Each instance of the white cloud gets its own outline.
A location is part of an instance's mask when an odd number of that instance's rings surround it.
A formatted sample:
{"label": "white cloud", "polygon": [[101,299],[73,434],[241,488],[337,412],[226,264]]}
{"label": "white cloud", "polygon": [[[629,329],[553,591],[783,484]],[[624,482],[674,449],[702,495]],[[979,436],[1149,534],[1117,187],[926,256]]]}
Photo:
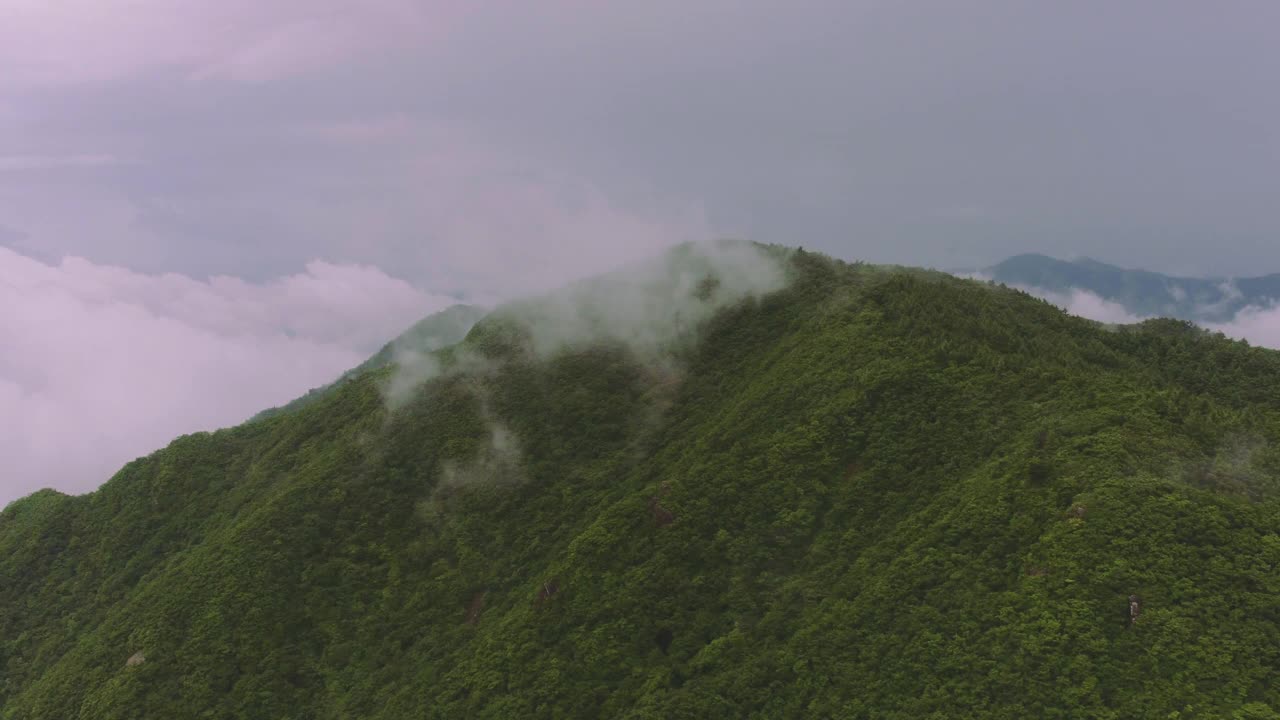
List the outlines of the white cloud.
{"label": "white cloud", "polygon": [[176,274],[146,275],[70,257],[54,267],[0,247],[0,453],[5,465],[0,481],[0,504],[47,485],[75,493],[97,487],[126,461],[159,448],[179,434],[231,425],[331,380],[420,317],[450,304],[450,298],[428,295],[372,267],[313,262],[301,273],[254,285],[228,276],[202,281]]}
{"label": "white cloud", "polygon": [[[1070,314],[1108,324],[1133,324],[1153,317],[1130,313],[1122,304],[1107,300],[1092,292],[1074,287],[1068,294],[1031,286],[1011,285],[1018,289],[1041,298],[1059,307]],[[1254,345],[1280,350],[1280,305],[1265,306],[1250,306],[1240,309],[1230,321],[1219,323],[1200,323],[1204,327],[1234,339],[1246,340]],[[1240,292],[1233,283],[1223,282],[1222,291],[1238,298]],[[991,281],[991,277],[978,273],[965,273],[957,276],[987,282]],[[1201,310],[1223,307],[1222,303],[1202,306]],[[1170,286],[1171,293],[1177,286]]]}
{"label": "white cloud", "polygon": [[1127,324],[1139,322],[1147,318],[1129,312],[1122,304],[1107,300],[1094,293],[1074,287],[1067,295],[1048,293],[1041,293],[1046,299],[1074,315],[1109,324]]}
{"label": "white cloud", "polygon": [[[1090,291],[1074,287],[1067,293],[1050,290],[1040,287],[1017,284],[1009,284],[1008,286],[1045,300],[1060,308],[1070,314],[1099,322],[1111,324],[1127,324],[1139,322],[1148,318],[1130,313],[1122,304],[1107,300]],[[980,272],[956,273],[957,277],[985,282],[994,282],[990,276]]]}
{"label": "white cloud", "polygon": [[1250,343],[1265,347],[1280,349],[1280,306],[1261,307],[1251,306],[1242,309],[1228,322],[1209,325],[1211,329],[1221,332],[1230,337],[1247,339]]}
{"label": "white cloud", "polygon": [[1243,294],[1233,280],[1228,279],[1219,284],[1218,288],[1222,295],[1221,299],[1215,303],[1203,304],[1197,309],[1201,317],[1219,317],[1226,313],[1233,304],[1243,298]]}

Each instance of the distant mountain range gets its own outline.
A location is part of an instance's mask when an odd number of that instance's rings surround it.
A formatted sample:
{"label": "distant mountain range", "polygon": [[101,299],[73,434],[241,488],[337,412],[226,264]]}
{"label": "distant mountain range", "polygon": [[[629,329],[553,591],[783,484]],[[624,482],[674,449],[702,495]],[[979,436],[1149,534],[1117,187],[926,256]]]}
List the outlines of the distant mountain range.
{"label": "distant mountain range", "polygon": [[1121,305],[1132,314],[1142,316],[1162,316],[1202,322],[1222,322],[1231,319],[1240,309],[1250,306],[1270,306],[1280,300],[1280,274],[1243,278],[1200,278],[1172,276],[1145,270],[1126,269],[1087,258],[1065,261],[1038,254],[1023,254],[1009,258],[998,264],[977,272],[996,282],[1064,293],[1076,289],[1084,290]]}

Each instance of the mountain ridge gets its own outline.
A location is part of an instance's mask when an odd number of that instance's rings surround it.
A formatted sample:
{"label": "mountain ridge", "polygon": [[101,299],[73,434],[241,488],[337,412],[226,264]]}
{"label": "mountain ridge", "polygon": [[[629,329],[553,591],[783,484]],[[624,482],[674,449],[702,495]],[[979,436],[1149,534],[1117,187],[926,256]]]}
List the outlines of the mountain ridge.
{"label": "mountain ridge", "polygon": [[358,366],[346,371],[332,383],[314,388],[284,405],[263,410],[253,416],[248,422],[259,421],[284,412],[293,412],[331,392],[341,383],[346,382],[358,375],[388,366],[403,357],[426,354],[460,342],[470,330],[489,310],[481,306],[458,303],[424,317],[386,344]]}
{"label": "mountain ridge", "polygon": [[1133,315],[1141,317],[1165,316],[1194,321],[1214,323],[1228,321],[1246,307],[1271,307],[1280,301],[1280,273],[1240,278],[1214,277],[1179,277],[1147,270],[1127,269],[1089,258],[1067,261],[1036,253],[1026,253],[1011,257],[976,273],[997,282],[1059,293],[1083,290],[1120,305]]}
{"label": "mountain ridge", "polygon": [[[0,512],[0,718],[229,717],[1032,717],[1272,717],[1280,706],[1280,617],[1275,600],[1280,590],[1280,386],[1280,354],[1216,337],[1181,322],[1160,319],[1111,331],[1017,291],[918,270],[888,270],[775,247],[742,254],[673,256],[628,299],[661,289],[651,314],[547,304],[490,315],[388,399],[400,366],[367,371],[303,408],[235,428],[187,436],[123,469],[96,493],[75,497],[43,492]],[[691,320],[668,328],[650,324],[675,306]],[[545,321],[573,319],[573,333]]]}

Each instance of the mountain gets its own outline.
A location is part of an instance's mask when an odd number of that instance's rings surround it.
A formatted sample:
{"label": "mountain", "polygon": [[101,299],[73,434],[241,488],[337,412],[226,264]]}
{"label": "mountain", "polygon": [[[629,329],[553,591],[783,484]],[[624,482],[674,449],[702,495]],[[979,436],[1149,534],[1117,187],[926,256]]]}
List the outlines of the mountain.
{"label": "mountain", "polygon": [[503,718],[920,717],[1275,718],[1280,710],[1280,390],[1280,354],[1227,340],[1171,319],[1106,329],[1019,291],[923,271],[847,264],[805,251],[731,245],[681,248],[657,262],[498,309],[430,361],[364,371],[298,410],[218,432],[191,435],[126,466],[97,491],[77,498],[43,490],[0,512],[0,718]]}
{"label": "mountain", "polygon": [[302,396],[282,406],[265,410],[252,417],[251,422],[268,418],[284,412],[293,412],[334,392],[339,385],[366,373],[385,367],[405,358],[426,354],[455,344],[462,340],[470,329],[488,312],[485,308],[463,304],[456,304],[420,320],[399,336],[386,344],[365,362],[342,375],[339,379],[327,385],[312,389]]}
{"label": "mountain", "polygon": [[1038,254],[1025,254],[1012,257],[979,273],[996,282],[1063,293],[1076,289],[1084,290],[1121,305],[1132,314],[1145,317],[1164,316],[1199,322],[1227,322],[1240,310],[1249,306],[1268,307],[1280,300],[1280,274],[1246,278],[1195,278],[1171,276],[1149,271],[1125,269],[1086,258],[1072,261],[1065,261]]}

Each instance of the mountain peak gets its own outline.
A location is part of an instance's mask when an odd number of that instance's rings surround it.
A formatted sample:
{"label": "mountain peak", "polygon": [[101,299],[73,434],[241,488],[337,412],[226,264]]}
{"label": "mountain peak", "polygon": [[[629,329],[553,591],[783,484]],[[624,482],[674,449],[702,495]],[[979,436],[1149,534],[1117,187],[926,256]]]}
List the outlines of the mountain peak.
{"label": "mountain peak", "polygon": [[1165,717],[1189,707],[1214,718],[1280,707],[1274,591],[1280,496],[1280,355],[1161,321],[1109,331],[1019,292],[930,272],[846,264],[816,254],[778,250],[774,276],[748,255],[691,252],[673,272],[603,277],[491,315],[455,346],[430,353],[438,369],[403,382],[397,403],[386,394],[399,362],[356,374],[303,408],[223,431],[191,435],[127,466],[89,496],[41,496],[0,515],[0,717],[40,720],[128,717],[707,717],[1040,717],[1065,709],[1089,717]]}

